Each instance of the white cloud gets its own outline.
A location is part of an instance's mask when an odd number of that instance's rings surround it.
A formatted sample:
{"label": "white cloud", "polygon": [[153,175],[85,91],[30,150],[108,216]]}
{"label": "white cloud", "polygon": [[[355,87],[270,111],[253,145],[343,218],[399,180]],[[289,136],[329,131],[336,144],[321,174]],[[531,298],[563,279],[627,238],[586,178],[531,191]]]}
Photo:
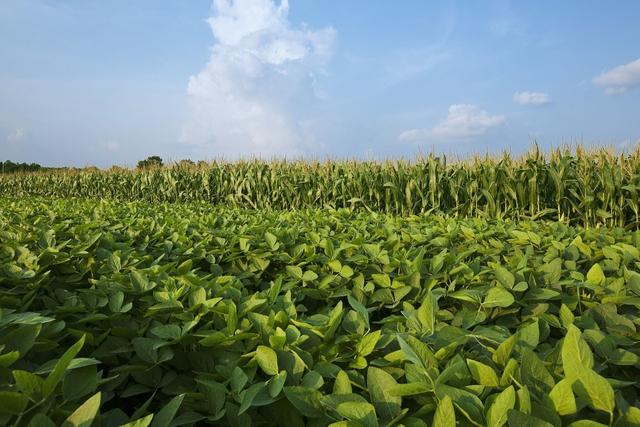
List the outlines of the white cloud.
{"label": "white cloud", "polygon": [[501,115],[491,115],[486,111],[475,105],[469,104],[454,104],[449,107],[447,118],[431,129],[412,129],[404,131],[399,135],[398,140],[406,142],[443,141],[469,141],[486,133],[491,129],[504,123],[506,118]]}
{"label": "white cloud", "polygon": [[18,144],[24,140],[26,136],[26,131],[22,128],[17,128],[6,136],[6,142],[9,144]]}
{"label": "white cloud", "polygon": [[118,151],[120,147],[120,144],[116,141],[110,140],[101,144],[101,146],[105,151],[112,152]]}
{"label": "white cloud", "polygon": [[543,105],[547,104],[551,101],[550,97],[547,93],[537,92],[523,91],[515,94],[513,99],[517,103],[521,105]]}
{"label": "white cloud", "polygon": [[301,154],[312,143],[305,135],[304,122],[310,119],[304,110],[324,95],[316,81],[331,55],[336,32],[331,28],[313,31],[305,27],[295,29],[288,20],[288,0],[282,0],[278,5],[270,0],[213,0],[213,16],[207,19],[217,43],[212,47],[210,61],[199,74],[191,77],[188,86],[190,113],[181,138],[182,142],[199,146],[207,156],[290,155]]}
{"label": "white cloud", "polygon": [[617,94],[625,92],[630,89],[640,85],[640,58],[627,64],[615,67],[601,74],[593,79],[593,83],[598,86],[605,87],[605,94]]}

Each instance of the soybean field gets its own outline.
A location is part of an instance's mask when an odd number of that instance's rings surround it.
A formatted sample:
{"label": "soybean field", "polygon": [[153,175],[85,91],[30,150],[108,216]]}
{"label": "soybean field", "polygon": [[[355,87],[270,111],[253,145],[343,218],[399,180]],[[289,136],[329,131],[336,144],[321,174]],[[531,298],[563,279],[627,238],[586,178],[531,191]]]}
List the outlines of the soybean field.
{"label": "soybean field", "polygon": [[219,162],[191,168],[15,174],[0,177],[0,426],[306,426],[541,426],[640,426],[640,246],[639,215],[640,163],[638,154],[615,156],[606,152],[557,152],[546,158],[537,152],[519,159],[482,159],[454,164],[433,156],[414,162]]}

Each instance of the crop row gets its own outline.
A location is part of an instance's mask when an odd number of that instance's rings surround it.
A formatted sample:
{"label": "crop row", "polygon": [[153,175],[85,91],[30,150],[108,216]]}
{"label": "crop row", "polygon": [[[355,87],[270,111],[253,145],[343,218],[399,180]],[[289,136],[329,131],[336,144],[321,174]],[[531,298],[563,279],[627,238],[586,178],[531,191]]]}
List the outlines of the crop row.
{"label": "crop row", "polygon": [[0,425],[51,426],[67,419],[68,425],[133,426],[221,425],[448,426],[460,425],[561,426],[640,425],[639,384],[640,233],[617,228],[581,229],[558,223],[494,221],[427,216],[394,217],[381,214],[347,211],[260,212],[212,207],[206,204],[182,205],[4,198],[0,204]]}
{"label": "crop row", "polygon": [[498,158],[476,158],[468,162],[448,163],[444,157],[429,156],[412,162],[399,161],[377,162],[331,161],[322,162],[278,161],[215,162],[199,167],[153,168],[141,171],[118,169],[108,171],[88,170],[81,172],[50,172],[0,176],[0,195],[106,198],[124,201],[143,200],[155,202],[204,202],[231,207],[280,210],[329,207],[338,208],[356,208],[361,210],[403,215],[433,212],[462,217],[533,219],[540,218],[565,221],[586,226],[601,224],[611,226],[625,226],[636,229],[640,226],[640,151],[618,156],[603,150],[593,152],[556,150],[547,159],[536,149],[523,157],[515,160],[508,155]]}

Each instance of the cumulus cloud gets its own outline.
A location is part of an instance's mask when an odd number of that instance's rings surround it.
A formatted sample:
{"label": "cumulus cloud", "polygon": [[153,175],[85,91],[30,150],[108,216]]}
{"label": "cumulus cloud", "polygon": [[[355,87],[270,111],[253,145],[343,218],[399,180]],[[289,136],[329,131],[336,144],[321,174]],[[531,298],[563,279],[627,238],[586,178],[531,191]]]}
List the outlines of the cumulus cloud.
{"label": "cumulus cloud", "polygon": [[629,63],[615,67],[601,74],[593,79],[593,83],[596,85],[604,88],[606,94],[617,94],[625,92],[629,89],[640,86],[640,58]]}
{"label": "cumulus cloud", "polygon": [[7,135],[6,138],[7,143],[12,144],[17,144],[21,142],[25,139],[26,135],[26,131],[22,128],[20,128],[16,129]]}
{"label": "cumulus cloud", "polygon": [[547,104],[551,101],[550,96],[546,93],[540,92],[536,92],[525,91],[514,94],[514,101],[521,105],[543,105]]}
{"label": "cumulus cloud", "polygon": [[182,142],[198,146],[209,156],[294,155],[302,154],[314,142],[306,136],[304,125],[310,119],[308,109],[324,95],[316,83],[331,55],[336,32],[330,27],[315,31],[303,26],[297,29],[288,20],[288,0],[283,0],[278,4],[270,0],[213,0],[213,15],[208,20],[216,42],[212,48],[209,62],[203,70],[189,79],[188,94],[190,113],[181,137]]}
{"label": "cumulus cloud", "polygon": [[432,128],[412,129],[402,132],[397,139],[404,142],[447,141],[468,141],[480,136],[505,122],[505,117],[501,115],[491,115],[486,111],[475,105],[469,104],[454,104],[449,107],[447,118]]}

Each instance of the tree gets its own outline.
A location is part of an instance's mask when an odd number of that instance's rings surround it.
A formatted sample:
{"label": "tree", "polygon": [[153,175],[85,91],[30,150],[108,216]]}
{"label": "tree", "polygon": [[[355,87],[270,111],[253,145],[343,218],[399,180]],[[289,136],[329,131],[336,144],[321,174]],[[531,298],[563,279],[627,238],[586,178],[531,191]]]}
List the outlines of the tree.
{"label": "tree", "polygon": [[163,165],[163,161],[161,157],[157,156],[151,156],[147,158],[147,159],[139,161],[137,165],[138,170],[139,169],[145,169],[155,167],[162,167]]}

